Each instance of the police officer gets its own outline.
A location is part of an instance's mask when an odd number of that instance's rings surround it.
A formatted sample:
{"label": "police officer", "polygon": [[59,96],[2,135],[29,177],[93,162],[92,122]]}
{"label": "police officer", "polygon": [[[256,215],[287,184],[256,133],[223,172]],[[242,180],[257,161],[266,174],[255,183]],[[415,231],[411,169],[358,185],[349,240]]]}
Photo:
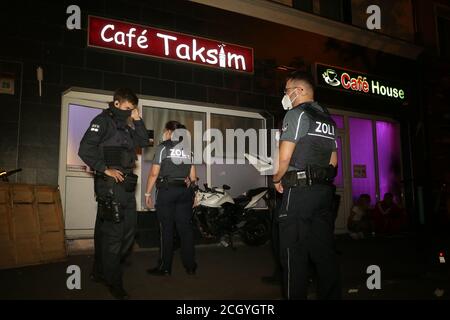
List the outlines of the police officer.
{"label": "police officer", "polygon": [[306,73],[298,71],[291,74],[287,79],[282,104],[285,110],[289,110],[285,115],[280,141],[278,171],[273,177],[274,186],[284,197],[279,211],[280,249],[283,271],[284,294],[287,299],[306,299],[309,279],[308,265],[311,261],[317,271],[318,281],[317,295],[319,299],[341,299],[340,271],[334,244],[333,186],[332,182],[336,172],[337,161],[336,126],[327,110],[314,101],[314,87],[310,76]]}
{"label": "police officer", "polygon": [[195,274],[197,267],[195,260],[194,238],[192,221],[194,194],[196,179],[196,172],[195,167],[192,163],[192,156],[190,151],[189,142],[185,135],[179,135],[179,131],[186,128],[177,121],[169,121],[165,126],[162,143],[156,149],[152,165],[149,174],[145,196],[148,209],[153,207],[152,192],[155,183],[157,188],[156,211],[160,225],[161,239],[160,247],[161,253],[159,264],[156,268],[146,270],[150,275],[163,276],[170,275],[172,270],[174,231],[174,224],[178,232],[181,244],[181,254],[182,262],[187,273],[191,275]]}
{"label": "police officer", "polygon": [[95,250],[95,259],[91,279],[97,282],[103,282],[108,286],[111,293],[116,299],[127,299],[128,295],[123,287],[122,278],[122,264],[127,253],[134,242],[137,219],[135,195],[137,176],[133,174],[136,158],[136,147],[147,147],[149,142],[147,131],[137,109],[138,98],[130,89],[120,88],[115,91],[113,99],[108,108],[94,118],[81,141],[78,154],[87,165],[94,170],[94,185],[96,198],[98,205],[94,236]]}

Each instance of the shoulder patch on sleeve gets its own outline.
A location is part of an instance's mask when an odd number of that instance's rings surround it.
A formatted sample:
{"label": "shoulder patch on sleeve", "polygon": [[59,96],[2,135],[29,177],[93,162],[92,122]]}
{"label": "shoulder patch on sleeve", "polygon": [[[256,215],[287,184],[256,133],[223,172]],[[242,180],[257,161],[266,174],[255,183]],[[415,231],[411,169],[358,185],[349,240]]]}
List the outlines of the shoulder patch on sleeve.
{"label": "shoulder patch on sleeve", "polygon": [[92,123],[90,127],[90,131],[99,132],[100,128],[100,124]]}

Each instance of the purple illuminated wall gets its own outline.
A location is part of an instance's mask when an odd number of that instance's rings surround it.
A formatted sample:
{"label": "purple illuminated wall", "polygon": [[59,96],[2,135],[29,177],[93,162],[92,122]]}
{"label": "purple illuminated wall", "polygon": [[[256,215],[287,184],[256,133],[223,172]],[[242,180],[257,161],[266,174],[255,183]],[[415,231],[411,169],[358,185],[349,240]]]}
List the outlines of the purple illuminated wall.
{"label": "purple illuminated wall", "polygon": [[[361,194],[365,193],[371,195],[371,203],[374,204],[376,200],[376,185],[374,165],[374,153],[373,134],[372,121],[370,120],[349,117],[350,150],[351,156],[352,191],[353,200],[356,200]],[[364,165],[366,168],[366,177],[362,178],[354,177],[354,165]]]}
{"label": "purple illuminated wall", "polygon": [[379,180],[380,196],[381,198],[387,192],[393,193],[397,201],[400,200],[401,190],[401,159],[400,152],[401,148],[400,143],[400,136],[399,125],[394,123],[382,121],[376,121],[376,132],[378,155]]}
{"label": "purple illuminated wall", "polygon": [[343,129],[344,127],[344,117],[339,115],[331,115],[331,116],[335,122],[337,126],[338,129]]}

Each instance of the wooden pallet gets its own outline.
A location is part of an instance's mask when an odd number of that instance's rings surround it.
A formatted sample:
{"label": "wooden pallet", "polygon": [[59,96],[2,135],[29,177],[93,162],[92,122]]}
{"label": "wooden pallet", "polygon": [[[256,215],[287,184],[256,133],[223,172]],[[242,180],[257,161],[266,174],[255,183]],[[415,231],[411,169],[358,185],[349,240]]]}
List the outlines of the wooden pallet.
{"label": "wooden pallet", "polygon": [[0,183],[0,269],[17,267],[65,260],[66,254],[62,209],[59,190],[55,187],[23,184]]}

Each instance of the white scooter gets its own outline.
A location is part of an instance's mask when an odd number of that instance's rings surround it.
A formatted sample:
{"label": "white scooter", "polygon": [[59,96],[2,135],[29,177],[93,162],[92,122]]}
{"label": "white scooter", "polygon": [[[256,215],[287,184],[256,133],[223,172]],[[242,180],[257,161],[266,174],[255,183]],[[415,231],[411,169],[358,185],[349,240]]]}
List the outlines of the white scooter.
{"label": "white scooter", "polygon": [[[259,188],[250,190],[238,197],[233,199],[227,192],[231,187],[225,185],[221,188],[209,188],[206,183],[203,190],[198,190],[196,196],[196,206],[194,209],[194,220],[203,237],[208,238],[214,238],[220,241],[222,245],[234,248],[233,243],[233,236],[238,234],[246,245],[256,246],[264,244],[269,238],[269,234],[270,230],[269,226],[270,220],[269,197],[268,188]],[[258,207],[260,200],[265,200],[265,207]]]}

